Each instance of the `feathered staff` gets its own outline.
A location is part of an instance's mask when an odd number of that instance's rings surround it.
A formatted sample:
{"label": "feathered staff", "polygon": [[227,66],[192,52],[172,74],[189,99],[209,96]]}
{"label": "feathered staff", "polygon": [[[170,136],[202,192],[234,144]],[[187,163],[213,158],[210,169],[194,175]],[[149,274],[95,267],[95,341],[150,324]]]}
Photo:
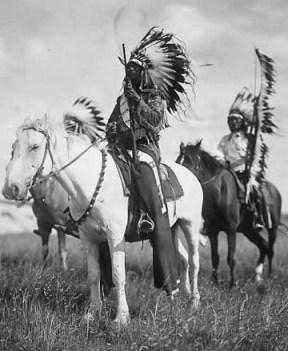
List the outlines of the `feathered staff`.
{"label": "feathered staff", "polygon": [[266,167],[267,169],[266,159],[269,149],[263,138],[263,134],[274,134],[275,130],[277,127],[274,121],[273,108],[269,106],[269,96],[275,93],[274,84],[275,86],[275,76],[274,61],[266,55],[260,52],[256,47],[255,51],[260,65],[261,77],[261,81],[259,93],[255,100],[254,105],[253,117],[248,129],[248,144],[246,162],[246,173],[248,176],[246,187],[246,199],[248,200],[251,188],[254,186],[261,188],[265,175]]}

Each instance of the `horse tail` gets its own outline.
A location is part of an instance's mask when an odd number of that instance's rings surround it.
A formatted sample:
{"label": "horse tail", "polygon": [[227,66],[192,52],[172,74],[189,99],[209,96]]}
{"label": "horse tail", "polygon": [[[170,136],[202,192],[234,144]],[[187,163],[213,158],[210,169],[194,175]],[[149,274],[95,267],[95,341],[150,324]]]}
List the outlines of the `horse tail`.
{"label": "horse tail", "polygon": [[73,105],[72,109],[64,114],[64,123],[65,129],[68,133],[78,135],[87,135],[92,142],[100,138],[101,138],[101,134],[105,132],[105,123],[103,118],[99,109],[94,101],[85,97],[81,97],[76,100]]}

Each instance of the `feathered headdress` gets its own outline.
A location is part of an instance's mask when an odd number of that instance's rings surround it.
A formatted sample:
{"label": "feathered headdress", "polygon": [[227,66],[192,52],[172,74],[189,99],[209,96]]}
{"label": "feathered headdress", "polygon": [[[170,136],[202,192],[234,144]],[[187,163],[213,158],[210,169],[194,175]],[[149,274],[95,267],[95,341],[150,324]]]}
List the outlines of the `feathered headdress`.
{"label": "feathered headdress", "polygon": [[270,58],[262,53],[256,47],[255,51],[260,65],[261,77],[261,81],[259,93],[255,101],[252,122],[248,131],[248,136],[249,140],[248,145],[246,161],[246,167],[249,177],[247,185],[247,194],[248,196],[252,186],[261,186],[264,180],[266,168],[267,168],[266,159],[269,149],[264,140],[264,134],[274,134],[275,130],[277,127],[274,121],[273,108],[269,106],[269,96],[275,93],[274,84],[275,86],[275,70],[273,65],[274,61]]}
{"label": "feathered headdress", "polygon": [[254,108],[255,98],[252,92],[246,87],[244,87],[237,95],[229,111],[228,117],[236,116],[237,117],[241,117],[245,119],[248,123],[248,124],[252,122]]}
{"label": "feathered headdress", "polygon": [[157,27],[152,27],[132,52],[130,57],[129,62],[135,62],[143,67],[142,88],[151,88],[151,86],[160,89],[163,97],[166,101],[168,112],[175,112],[182,103],[182,94],[186,95],[185,84],[189,84],[193,87],[195,80],[195,76],[191,69],[189,60],[185,49],[183,43],[176,39],[174,35],[170,33],[165,34],[164,32]]}
{"label": "feathered headdress", "polygon": [[73,107],[70,111],[64,114],[64,122],[65,128],[68,133],[72,133],[78,135],[84,134],[88,136],[92,142],[101,137],[100,133],[103,133],[105,130],[105,123],[100,111],[93,100],[91,100],[86,97],[81,97],[74,102]]}

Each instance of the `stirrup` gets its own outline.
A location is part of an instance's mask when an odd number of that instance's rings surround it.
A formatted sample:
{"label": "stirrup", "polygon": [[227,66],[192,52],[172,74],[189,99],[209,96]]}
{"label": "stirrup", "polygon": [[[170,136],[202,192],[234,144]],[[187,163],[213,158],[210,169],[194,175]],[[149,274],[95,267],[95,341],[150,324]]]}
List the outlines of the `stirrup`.
{"label": "stirrup", "polygon": [[258,230],[262,230],[264,228],[264,224],[259,222],[256,222],[255,224],[255,228]]}
{"label": "stirrup", "polygon": [[265,227],[264,220],[262,217],[259,217],[255,219],[254,226],[256,229],[256,230],[260,231],[261,230]]}
{"label": "stirrup", "polygon": [[140,218],[137,225],[137,230],[139,235],[145,235],[149,234],[153,232],[155,227],[155,224],[151,217],[150,217],[148,213],[142,212],[141,213]]}

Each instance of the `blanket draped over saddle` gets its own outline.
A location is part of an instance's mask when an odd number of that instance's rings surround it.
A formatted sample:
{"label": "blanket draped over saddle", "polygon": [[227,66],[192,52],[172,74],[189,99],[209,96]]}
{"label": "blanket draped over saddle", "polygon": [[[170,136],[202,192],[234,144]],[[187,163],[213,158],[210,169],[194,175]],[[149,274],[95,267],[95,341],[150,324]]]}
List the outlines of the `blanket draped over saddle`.
{"label": "blanket draped over saddle", "polygon": [[[258,190],[258,194],[259,198],[257,201],[259,201],[260,205],[259,205],[263,213],[262,213],[265,224],[267,228],[271,228],[272,226],[272,222],[270,213],[269,208],[270,203],[271,205],[272,198],[267,185],[267,181],[265,179],[262,183],[260,193]],[[236,184],[239,201],[247,207],[249,208],[249,201],[248,199],[248,204],[246,203],[245,188],[244,184],[241,181],[235,171],[230,168],[226,168],[232,175]],[[250,196],[258,196],[252,191],[251,191]],[[256,201],[251,201],[252,204]]]}
{"label": "blanket draped over saddle", "polygon": [[[137,226],[140,216],[139,198],[133,180],[133,174],[132,176],[133,168],[132,161],[121,153],[110,152],[111,155],[117,167],[121,181],[124,195],[129,197],[128,210],[128,219],[125,234],[125,241],[132,242],[142,240],[139,236],[137,229]],[[174,202],[184,195],[183,189],[174,172],[169,166],[161,163],[157,172],[159,171],[162,192],[166,202]],[[137,170],[133,170],[137,172]]]}

